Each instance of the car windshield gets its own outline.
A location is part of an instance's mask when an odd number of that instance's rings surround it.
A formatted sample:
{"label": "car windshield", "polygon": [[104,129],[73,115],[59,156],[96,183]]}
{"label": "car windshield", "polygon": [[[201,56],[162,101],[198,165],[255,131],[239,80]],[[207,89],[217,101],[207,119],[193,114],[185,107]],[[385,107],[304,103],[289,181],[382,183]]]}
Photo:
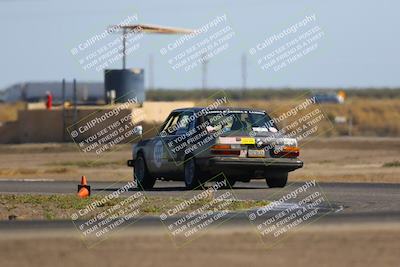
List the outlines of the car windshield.
{"label": "car windshield", "polygon": [[217,131],[223,129],[227,132],[232,131],[240,131],[244,132],[257,131],[268,131],[275,132],[278,130],[272,120],[266,113],[257,111],[213,111],[205,115],[205,120],[208,126],[207,129],[210,131]]}

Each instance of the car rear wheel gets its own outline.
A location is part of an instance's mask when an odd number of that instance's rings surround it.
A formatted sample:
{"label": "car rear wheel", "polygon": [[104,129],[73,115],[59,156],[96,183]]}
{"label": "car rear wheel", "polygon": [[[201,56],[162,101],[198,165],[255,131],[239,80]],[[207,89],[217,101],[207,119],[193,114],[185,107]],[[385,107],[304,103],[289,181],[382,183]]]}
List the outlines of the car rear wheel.
{"label": "car rear wheel", "polygon": [[139,154],[136,160],[135,159],[134,175],[134,179],[136,179],[137,183],[137,188],[142,190],[146,190],[151,189],[153,188],[156,181],[155,177],[153,177],[149,174],[143,154]]}
{"label": "car rear wheel", "polygon": [[277,173],[273,173],[269,174],[266,180],[267,185],[271,188],[280,188],[284,187],[287,183],[288,177],[288,173],[286,172],[281,172]]}
{"label": "car rear wheel", "polygon": [[185,184],[187,189],[193,189],[201,185],[200,177],[199,176],[199,172],[196,166],[196,164],[194,158],[191,158],[186,161],[184,165],[184,178]]}

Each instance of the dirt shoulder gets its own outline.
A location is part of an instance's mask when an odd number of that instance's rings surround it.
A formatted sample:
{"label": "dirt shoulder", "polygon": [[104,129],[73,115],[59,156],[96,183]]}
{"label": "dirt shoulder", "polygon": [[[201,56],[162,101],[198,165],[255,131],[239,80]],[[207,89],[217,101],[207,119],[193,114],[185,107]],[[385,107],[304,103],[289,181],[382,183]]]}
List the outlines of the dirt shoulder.
{"label": "dirt shoulder", "polygon": [[320,266],[396,266],[398,262],[398,248],[400,244],[400,224],[363,224],[359,225],[306,226],[301,230],[292,233],[284,240],[272,248],[268,249],[261,243],[257,234],[248,228],[230,228],[216,232],[210,231],[198,239],[181,248],[176,248],[164,230],[154,230],[148,231],[141,229],[136,230],[122,231],[92,248],[88,249],[79,237],[77,231],[31,231],[9,232],[0,234],[0,266],[94,266],[98,267],[105,266],[195,266],[266,266],[266,262],[272,266],[305,266],[309,267]]}
{"label": "dirt shoulder", "polygon": [[[384,138],[337,137],[333,138],[319,138],[307,140],[300,143],[301,148],[300,157],[304,162],[304,167],[290,174],[290,180],[307,180],[311,177],[320,182],[326,181],[333,182],[383,182],[396,183],[400,182],[400,138]],[[123,180],[130,181],[132,177],[132,168],[126,167],[126,160],[131,157],[130,145],[125,145],[99,158],[83,155],[74,144],[23,144],[19,145],[0,145],[0,179],[40,179],[71,180],[78,181],[81,175],[85,175],[92,181],[118,181]]]}

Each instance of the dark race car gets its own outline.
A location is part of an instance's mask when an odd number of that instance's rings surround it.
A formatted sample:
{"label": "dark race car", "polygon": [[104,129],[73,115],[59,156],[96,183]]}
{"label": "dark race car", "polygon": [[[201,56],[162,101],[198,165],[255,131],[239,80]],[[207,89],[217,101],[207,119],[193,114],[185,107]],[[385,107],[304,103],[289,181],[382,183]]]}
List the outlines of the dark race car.
{"label": "dark race car", "polygon": [[283,187],[287,184],[288,173],[302,167],[304,163],[298,159],[299,151],[296,139],[284,137],[266,112],[259,110],[225,107],[227,108],[185,108],[172,111],[160,128],[159,134],[153,138],[142,140],[132,147],[132,160],[128,160],[128,166],[134,167],[134,179],[137,179],[138,186],[143,189],[152,189],[157,179],[183,181],[188,189],[196,188],[208,181],[225,179],[231,187],[237,181],[248,182],[252,179],[265,179],[269,187]]}

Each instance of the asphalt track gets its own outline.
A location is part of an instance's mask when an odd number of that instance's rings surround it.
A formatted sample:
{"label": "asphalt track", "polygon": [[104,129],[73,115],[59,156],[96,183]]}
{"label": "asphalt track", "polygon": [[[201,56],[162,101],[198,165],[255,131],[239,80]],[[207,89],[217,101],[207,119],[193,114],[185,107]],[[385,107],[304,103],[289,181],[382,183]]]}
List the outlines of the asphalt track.
{"label": "asphalt track", "polygon": [[[318,191],[324,194],[327,201],[321,204],[321,209],[327,214],[320,221],[321,223],[328,222],[400,222],[400,184],[360,183],[318,183],[312,190]],[[7,194],[14,193],[18,194],[22,193],[41,194],[67,194],[76,192],[77,184],[69,181],[20,181],[4,180],[0,182],[0,193]],[[293,190],[304,185],[304,182],[296,182],[290,183],[283,189],[272,189],[267,187],[264,181],[260,180],[256,180],[249,183],[237,183],[233,189],[219,190],[217,195],[229,191],[238,199],[273,200],[279,200],[282,196],[286,195]],[[200,192],[199,190],[189,191],[185,190],[182,182],[173,182],[157,181],[155,188],[150,191],[144,191],[145,195],[156,196],[163,196],[180,197],[188,199]],[[95,182],[90,184],[92,189],[92,194],[109,194],[127,184],[127,182]],[[21,221],[17,223],[7,222],[0,222],[0,228],[17,227],[25,227],[29,226],[40,227],[40,225],[53,225],[53,227],[64,227],[71,224],[70,221],[54,223],[55,222],[45,222]],[[146,216],[134,225],[155,226],[161,222],[157,216]],[[233,215],[229,224],[235,224],[248,223],[248,218],[245,212]],[[124,195],[135,194],[136,188],[124,193]],[[294,202],[289,200],[290,203]]]}

